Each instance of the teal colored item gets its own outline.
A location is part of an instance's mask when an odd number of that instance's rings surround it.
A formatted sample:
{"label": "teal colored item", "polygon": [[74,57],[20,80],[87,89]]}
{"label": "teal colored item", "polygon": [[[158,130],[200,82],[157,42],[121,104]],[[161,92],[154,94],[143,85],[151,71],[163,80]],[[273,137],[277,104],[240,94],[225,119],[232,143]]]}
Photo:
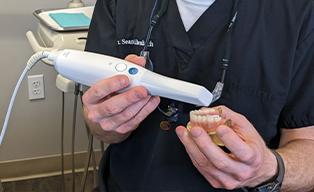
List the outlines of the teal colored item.
{"label": "teal colored item", "polygon": [[89,26],[91,21],[92,20],[83,13],[50,13],[49,16],[61,27],[80,27]]}

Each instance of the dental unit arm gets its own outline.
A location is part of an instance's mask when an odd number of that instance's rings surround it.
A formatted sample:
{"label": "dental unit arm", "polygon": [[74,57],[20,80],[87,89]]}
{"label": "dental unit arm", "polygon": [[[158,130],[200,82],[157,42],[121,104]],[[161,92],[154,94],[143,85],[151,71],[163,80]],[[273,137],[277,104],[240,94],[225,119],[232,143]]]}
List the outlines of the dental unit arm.
{"label": "dental unit arm", "polygon": [[54,66],[60,75],[77,83],[89,86],[91,86],[101,80],[118,75],[126,75],[130,81],[130,85],[126,88],[120,91],[121,92],[136,86],[142,86],[146,88],[149,94],[196,105],[197,106],[209,106],[213,98],[213,94],[204,87],[199,85],[171,78],[155,73],[137,65],[118,58],[94,53],[68,49],[61,51],[54,51],[50,52],[46,51],[35,53],[29,60],[26,67],[21,76],[14,91],[8,110],[0,137],[0,145],[1,145],[16,95],[20,85],[28,70],[29,70],[40,60],[46,58],[54,63]]}

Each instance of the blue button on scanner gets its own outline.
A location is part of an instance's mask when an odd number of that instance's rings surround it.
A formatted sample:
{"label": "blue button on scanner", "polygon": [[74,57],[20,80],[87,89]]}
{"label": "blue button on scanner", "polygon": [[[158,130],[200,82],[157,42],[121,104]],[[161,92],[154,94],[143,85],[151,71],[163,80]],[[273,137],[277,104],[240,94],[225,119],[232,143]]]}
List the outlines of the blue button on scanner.
{"label": "blue button on scanner", "polygon": [[130,75],[134,75],[138,73],[138,69],[133,67],[129,69],[129,73]]}

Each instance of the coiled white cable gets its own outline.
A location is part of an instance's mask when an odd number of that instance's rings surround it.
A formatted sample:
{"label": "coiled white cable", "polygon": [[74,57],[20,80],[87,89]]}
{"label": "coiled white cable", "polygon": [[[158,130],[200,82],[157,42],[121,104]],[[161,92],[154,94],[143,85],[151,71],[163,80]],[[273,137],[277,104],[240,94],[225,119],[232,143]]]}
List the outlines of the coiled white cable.
{"label": "coiled white cable", "polygon": [[50,52],[44,51],[40,52],[38,52],[31,56],[32,57],[28,60],[26,68],[28,68],[29,71],[37,62],[43,58],[45,58],[49,56]]}
{"label": "coiled white cable", "polygon": [[1,146],[6,130],[10,116],[15,99],[20,86],[26,74],[37,62],[43,58],[48,57],[48,54],[49,56],[50,52],[37,52],[28,60],[27,65],[19,79],[17,84],[15,88],[9,105],[5,120],[2,131],[1,130],[0,141],[0,146]]}

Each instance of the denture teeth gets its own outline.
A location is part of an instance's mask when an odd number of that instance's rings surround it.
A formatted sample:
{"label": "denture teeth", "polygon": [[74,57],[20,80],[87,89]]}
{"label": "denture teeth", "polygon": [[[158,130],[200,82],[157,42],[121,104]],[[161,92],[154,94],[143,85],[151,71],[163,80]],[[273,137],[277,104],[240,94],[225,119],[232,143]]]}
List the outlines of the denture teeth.
{"label": "denture teeth", "polygon": [[[193,127],[191,126],[199,126],[203,128],[210,136],[216,144],[220,146],[224,146],[225,145],[221,142],[216,134],[216,129],[218,125],[223,123],[224,122],[219,122],[222,120],[221,115],[221,110],[218,109],[216,112],[216,110],[212,108],[201,108],[203,109],[190,111],[190,121],[187,126],[188,131],[189,130]],[[220,113],[217,115],[217,111]]]}
{"label": "denture teeth", "polygon": [[214,118],[216,122],[219,122],[221,119],[221,117],[217,116],[219,117],[216,117]]}
{"label": "denture teeth", "polygon": [[211,113],[216,111],[213,109],[203,109],[201,110],[194,110],[190,112],[190,120],[191,120],[195,122],[201,123],[212,122],[219,122],[221,119],[222,118],[218,116],[220,115],[208,115],[208,113]]}
{"label": "denture teeth", "polygon": [[215,109],[211,108],[206,108],[208,109],[199,110],[206,114],[208,113],[215,112]]}

